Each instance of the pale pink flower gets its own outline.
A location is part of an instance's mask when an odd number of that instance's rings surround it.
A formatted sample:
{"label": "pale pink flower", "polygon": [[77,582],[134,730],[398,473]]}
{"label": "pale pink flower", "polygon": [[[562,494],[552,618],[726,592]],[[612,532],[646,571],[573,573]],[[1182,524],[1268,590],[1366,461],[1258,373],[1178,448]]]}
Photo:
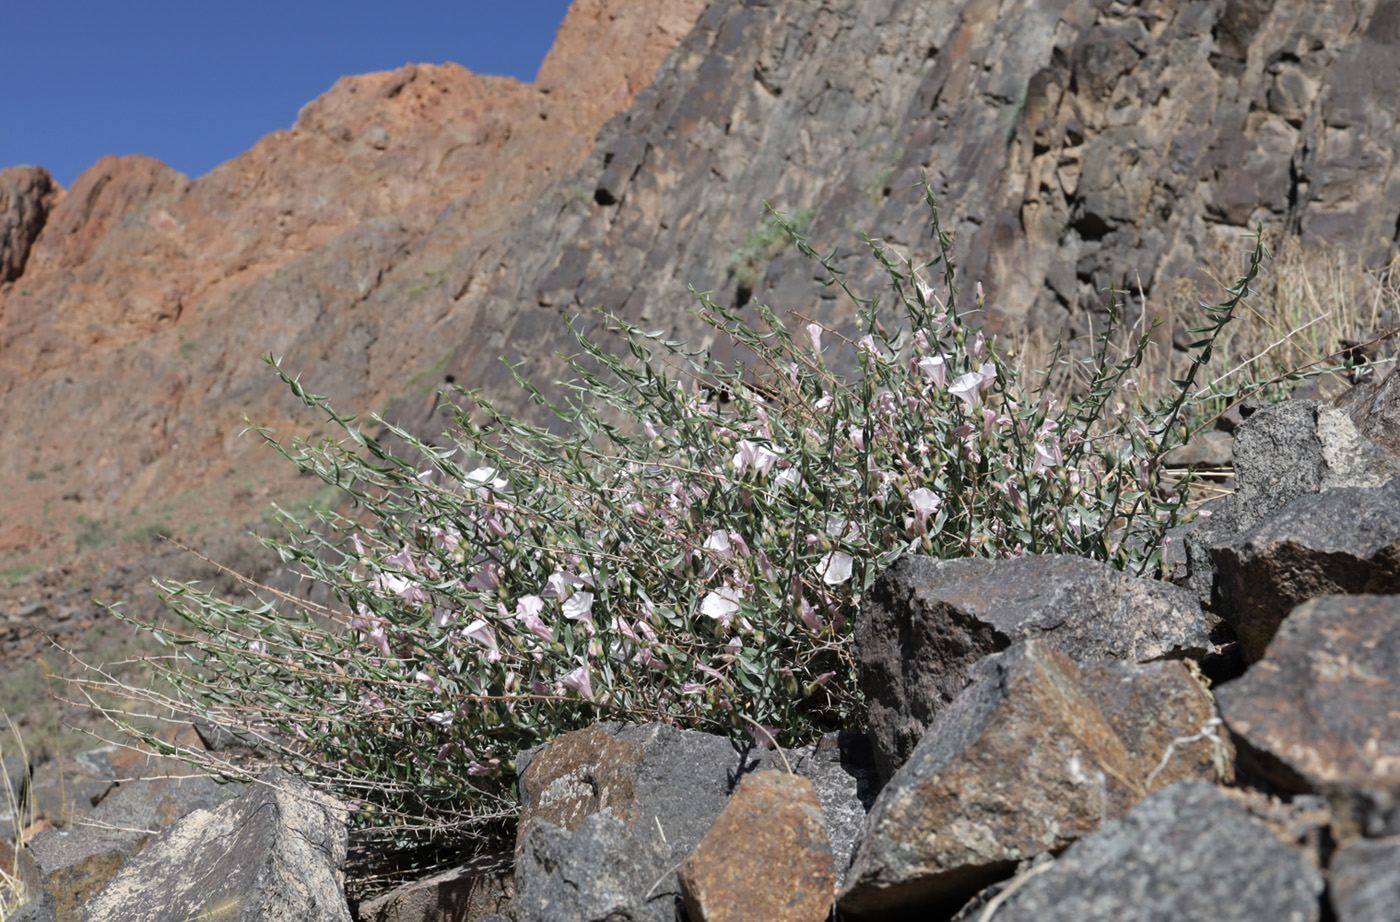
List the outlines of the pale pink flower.
{"label": "pale pink flower", "polygon": [[385,626],[381,623],[374,626],[367,636],[367,638],[380,652],[384,657],[389,657],[391,653],[388,642]]}
{"label": "pale pink flower", "polygon": [[585,699],[592,700],[593,696],[590,669],[585,661],[583,664],[566,674],[560,681],[562,685],[577,692]]}
{"label": "pale pink flower", "polygon": [[980,357],[985,347],[985,338],[983,332],[979,330],[975,335],[972,342],[968,348],[967,352],[968,358],[975,359]]}
{"label": "pale pink flower", "polygon": [[795,488],[802,486],[802,478],[799,471],[794,467],[790,467],[779,472],[775,480],[777,484],[791,486]]}
{"label": "pale pink flower", "polygon": [[1052,442],[1048,448],[1044,443],[1038,442],[1034,445],[1033,469],[1038,475],[1051,467],[1056,467],[1061,463],[1060,450],[1057,442]]}
{"label": "pale pink flower", "polygon": [[427,721],[445,729],[450,728],[454,720],[454,715],[452,712],[444,711],[428,714]]}
{"label": "pale pink flower", "polygon": [[806,331],[810,339],[814,353],[820,355],[821,351],[821,342],[823,331],[822,326],[816,323],[809,323],[806,327]]}
{"label": "pale pink flower", "polygon": [[478,619],[470,623],[463,631],[465,635],[486,647],[487,651],[486,659],[488,663],[495,663],[500,661],[501,657],[494,630],[484,620]]}
{"label": "pale pink flower", "polygon": [[927,284],[922,277],[914,276],[916,288],[924,304],[928,305],[936,303],[936,298],[932,287]]}
{"label": "pale pink flower", "polygon": [[916,362],[916,366],[932,381],[940,387],[946,386],[946,364],[942,356],[923,356]]}
{"label": "pale pink flower", "polygon": [[780,731],[778,727],[767,725],[755,726],[751,724],[746,724],[746,731],[756,746],[770,750],[775,747],[777,735]]}
{"label": "pale pink flower", "polygon": [[384,563],[395,565],[411,572],[417,571],[408,548],[405,544],[399,551],[385,559]]}
{"label": "pale pink flower", "polygon": [[812,684],[816,686],[824,686],[830,679],[834,677],[836,673],[834,671],[820,674],[813,679]]}
{"label": "pale pink flower", "polygon": [[493,490],[499,492],[503,490],[509,485],[509,481],[502,477],[497,476],[497,469],[490,467],[480,467],[467,474],[463,482],[464,486],[477,492],[477,496],[485,498]]}
{"label": "pale pink flower", "polygon": [[667,668],[665,662],[660,659],[648,648],[641,647],[633,659],[634,662],[663,672]]}
{"label": "pale pink flower", "polygon": [[866,334],[859,340],[857,344],[861,351],[874,357],[878,357],[878,347],[872,334]]}
{"label": "pale pink flower", "polygon": [[576,589],[585,585],[585,581],[579,576],[565,570],[558,570],[549,577],[545,587],[540,593],[543,597],[561,599],[566,597],[571,589]]}
{"label": "pale pink flower", "polygon": [[415,680],[422,683],[435,693],[441,693],[442,689],[438,682],[428,673],[424,671],[419,671],[415,676]]}
{"label": "pale pink flower", "polygon": [[981,402],[981,389],[984,383],[984,379],[982,375],[976,372],[968,372],[956,378],[948,388],[949,392],[964,402],[969,410],[978,407]]}
{"label": "pale pink flower", "polygon": [[461,542],[461,534],[454,528],[450,527],[434,526],[430,531],[431,538],[440,544],[450,552],[455,551]]}
{"label": "pale pink flower", "polygon": [[544,605],[543,600],[537,596],[529,595],[520,598],[517,602],[517,617],[526,628],[547,642],[553,642],[554,636],[552,629],[542,621],[541,615]]}
{"label": "pale pink flower", "polygon": [[251,641],[246,645],[249,651],[259,655],[267,655],[267,647],[264,641]]}
{"label": "pale pink flower", "polygon": [[925,533],[927,520],[938,511],[941,505],[941,500],[931,489],[921,487],[909,492],[908,499],[915,513],[916,527],[921,534]]}

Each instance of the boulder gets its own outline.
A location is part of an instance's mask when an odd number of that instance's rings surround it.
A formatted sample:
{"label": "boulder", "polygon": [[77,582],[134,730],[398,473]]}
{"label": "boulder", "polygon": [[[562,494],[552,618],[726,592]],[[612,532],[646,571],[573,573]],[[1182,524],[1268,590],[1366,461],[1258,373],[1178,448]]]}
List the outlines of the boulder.
{"label": "boulder", "polygon": [[1336,401],[1338,407],[1345,412],[1363,435],[1392,454],[1400,457],[1400,378],[1394,369],[1382,379],[1351,389]]}
{"label": "boulder", "polygon": [[1400,712],[1395,707],[1400,679],[1400,596],[1328,596],[1305,603],[1288,616],[1264,655],[1242,678],[1222,685],[1215,692],[1223,719],[1238,743],[1240,766],[1248,769],[1285,791],[1308,792],[1323,791],[1328,784],[1368,777],[1379,779],[1400,774]]}
{"label": "boulder", "polygon": [[1213,922],[1256,922],[1260,920],[1315,922],[1321,918],[1322,875],[1302,854],[1279,841],[1268,828],[1206,781],[1187,779],[1146,798],[1123,817],[1073,845],[1055,862],[1042,865],[1009,884],[995,913],[995,922],[1154,922],[1171,919],[1209,919]]}
{"label": "boulder", "polygon": [[1400,460],[1365,438],[1344,412],[1321,400],[1292,400],[1253,411],[1235,430],[1234,459],[1235,493],[1209,504],[1212,515],[1173,532],[1173,538],[1183,539],[1187,572],[1181,579],[1208,608],[1219,605],[1212,549],[1231,542],[1237,535],[1252,529],[1298,498],[1342,487],[1380,487],[1400,473]]}
{"label": "boulder", "polygon": [[100,894],[88,902],[82,917],[85,922],[180,922],[208,916],[238,922],[268,919],[296,919],[305,922],[348,922],[350,916],[343,889],[343,864],[347,849],[346,809],[282,769],[269,769],[242,795],[211,810],[196,810],[162,832],[139,854],[131,858]]}
{"label": "boulder", "polygon": [[673,853],[655,827],[635,827],[611,813],[599,812],[585,815],[574,830],[567,830],[540,819],[533,820],[519,842],[516,870],[517,892],[508,909],[513,922],[676,922],[679,898],[674,886],[665,885]]}
{"label": "boulder", "polygon": [[130,837],[114,832],[103,833],[93,829],[58,830],[50,828],[35,835],[27,845],[43,895],[35,894],[41,902],[46,899],[53,909],[53,922],[78,922],[83,916],[84,906],[105,889],[133,857],[133,843]]}
{"label": "boulder", "polygon": [[1200,655],[1210,644],[1211,622],[1188,592],[1159,581],[1135,578],[1101,563],[1066,555],[1044,555],[993,561],[975,558],[943,560],[914,556],[899,559],[881,575],[863,601],[855,631],[857,674],[868,703],[867,726],[883,778],[892,775],[910,756],[934,716],[966,686],[968,669],[983,656],[1030,637],[1045,641],[1077,661],[1104,659],[1135,662]]}
{"label": "boulder", "polygon": [[768,770],[746,774],[717,820],[680,867],[679,882],[690,922],[748,922],[760,919],[781,919],[790,922],[825,922],[831,913],[837,888],[832,848],[822,821],[821,808],[811,781],[800,776]]}
{"label": "boulder", "polygon": [[887,912],[950,912],[982,887],[1011,873],[1019,861],[1058,850],[1120,815],[1149,792],[1185,777],[1230,778],[1229,749],[1217,731],[1219,722],[1207,693],[1180,662],[1141,664],[1105,661],[1077,665],[1047,641],[1031,640],[986,658],[971,670],[972,683],[936,716],[913,755],[877,796],[838,905],[849,917],[879,919]]}
{"label": "boulder", "polygon": [[1259,660],[1289,611],[1317,596],[1339,593],[1400,593],[1400,477],[1379,488],[1345,487],[1297,498],[1260,523],[1209,549],[1216,575],[1215,607],[1234,631],[1248,660]]}
{"label": "boulder", "polygon": [[1337,922],[1393,922],[1400,907],[1400,837],[1380,839],[1361,839],[1341,848],[1333,856],[1327,871],[1328,896]]}

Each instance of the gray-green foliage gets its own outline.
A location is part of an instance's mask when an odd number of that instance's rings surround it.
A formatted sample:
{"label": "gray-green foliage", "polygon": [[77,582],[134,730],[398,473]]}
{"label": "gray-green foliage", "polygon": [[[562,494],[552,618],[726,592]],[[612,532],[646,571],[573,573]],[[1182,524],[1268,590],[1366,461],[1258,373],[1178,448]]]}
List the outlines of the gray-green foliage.
{"label": "gray-green foliage", "polygon": [[[950,245],[927,187],[934,261],[919,266],[874,239],[868,243],[891,283],[885,299],[860,300],[859,329],[848,336],[799,317],[797,333],[765,307],[734,311],[701,296],[695,313],[753,358],[732,368],[612,316],[609,342],[581,335],[567,401],[556,407],[518,370],[520,386],[565,424],[548,429],[498,411],[483,394],[459,391],[455,433],[439,448],[375,419],[416,455],[405,460],[278,367],[296,397],[327,415],[344,436],[315,445],[269,443],[355,500],[356,514],[346,519],[321,506],[318,525],[289,521],[291,539],[276,545],[285,562],[332,591],[338,603],[327,608],[265,592],[252,604],[223,599],[187,583],[163,586],[194,632],[156,631],[179,655],[163,662],[179,694],[163,703],[254,729],[313,780],[353,800],[364,823],[425,832],[462,829],[510,815],[514,752],[597,719],[660,720],[792,746],[860,721],[849,634],[859,601],[885,564],[910,551],[945,557],[1069,552],[1142,573],[1160,566],[1163,532],[1178,521],[1187,487],[1164,482],[1159,458],[1181,439],[1180,401],[1156,416],[1124,395],[1122,383],[1144,359],[1145,335],[1108,358],[1116,328],[1102,332],[1082,396],[1052,395],[1042,381],[1021,382],[991,341],[958,320]],[[1265,253],[1261,243],[1231,300],[1211,311],[1211,331],[1228,321]],[[776,213],[773,224],[844,287],[840,274]],[[851,376],[834,372],[842,349],[854,351]]]}

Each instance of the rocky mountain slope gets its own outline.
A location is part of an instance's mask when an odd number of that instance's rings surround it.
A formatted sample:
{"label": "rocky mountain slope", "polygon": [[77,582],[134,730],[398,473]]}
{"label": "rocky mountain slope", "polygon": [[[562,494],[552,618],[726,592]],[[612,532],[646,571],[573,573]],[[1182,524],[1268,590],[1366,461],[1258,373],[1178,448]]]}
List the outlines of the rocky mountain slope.
{"label": "rocky mountain slope", "polygon": [[764,4],[725,0],[577,0],[535,85],[476,76],[449,65],[346,78],[304,110],[294,126],[193,182],[144,157],[105,158],[63,191],[37,169],[6,170],[0,185],[0,571],[51,566],[82,550],[166,528],[197,542],[256,518],[269,500],[315,489],[241,432],[243,415],[283,433],[318,434],[257,358],[270,351],[346,412],[382,411],[430,433],[436,391],[446,381],[515,395],[501,357],[530,359],[549,382],[569,341],[561,318],[597,305],[702,342],[707,336],[686,313],[688,283],[741,307],[750,297],[838,324],[853,307],[816,287],[809,268],[765,245],[763,201],[799,216],[819,246],[851,248],[862,229],[914,250],[927,232],[912,184],[924,173],[943,197],[966,279],[983,281],[999,317],[1082,328],[1104,285],[1129,282],[1156,298],[1194,275],[1208,254],[1262,220],[1269,232],[1347,247],[1376,265],[1394,255],[1400,184],[1394,177],[1400,4],[1235,0],[1136,3],[1060,0],[1027,8],[983,0],[777,0]]}

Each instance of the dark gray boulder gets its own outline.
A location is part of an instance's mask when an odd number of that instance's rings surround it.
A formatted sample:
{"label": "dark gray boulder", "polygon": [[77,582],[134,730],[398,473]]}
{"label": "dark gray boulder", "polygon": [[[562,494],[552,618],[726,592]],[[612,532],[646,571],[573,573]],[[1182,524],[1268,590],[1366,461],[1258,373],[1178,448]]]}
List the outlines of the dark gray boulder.
{"label": "dark gray boulder", "polygon": [[600,812],[586,815],[572,832],[540,819],[532,822],[520,841],[516,870],[517,892],[507,911],[516,922],[676,922],[679,902],[677,887],[667,884],[668,866],[675,863],[672,851],[656,826],[634,826],[610,813]]}
{"label": "dark gray boulder", "polygon": [[1362,436],[1346,413],[1321,400],[1292,400],[1254,411],[1235,430],[1234,459],[1235,493],[1209,505],[1213,515],[1172,533],[1183,542],[1187,572],[1181,579],[1207,607],[1216,606],[1215,564],[1210,551],[1263,522],[1297,498],[1343,487],[1379,487],[1400,474],[1400,460]]}
{"label": "dark gray boulder", "polygon": [[[658,723],[639,725],[599,723],[519,754],[516,760],[522,808],[517,835],[517,864],[523,866],[521,851],[530,827],[539,820],[572,831],[589,815],[604,812],[622,819],[637,830],[659,835],[678,865],[701,840],[724,809],[743,775],[760,769],[791,769],[812,782],[840,873],[844,870],[879,785],[868,740],[858,733],[831,733],[814,745],[784,751],[783,755],[722,737]],[[670,872],[662,887],[676,893],[677,880]],[[517,869],[518,886],[525,887],[524,871]]]}
{"label": "dark gray boulder", "polygon": [[1031,874],[1005,888],[1006,898],[995,912],[995,922],[1165,922],[1169,920],[1208,919],[1214,922],[1314,922],[1319,919],[1323,881],[1320,872],[1298,851],[1280,842],[1269,828],[1204,780],[1181,781],[1143,800],[1125,816],[1068,848],[1055,863],[1032,869]]}
{"label": "dark gray boulder", "polygon": [[855,630],[857,673],[868,702],[867,728],[883,778],[891,776],[909,757],[936,713],[964,689],[968,669],[984,656],[1031,637],[1047,642],[1078,662],[1103,659],[1137,662],[1201,655],[1210,644],[1211,622],[1189,592],[1160,581],[1135,578],[1101,563],[1067,555],[1043,555],[1004,560],[968,559],[943,560],[914,556],[899,559],[880,576],[864,600]]}
{"label": "dark gray boulder", "polygon": [[1232,628],[1248,660],[1258,660],[1290,611],[1307,600],[1327,594],[1400,593],[1400,482],[1398,478],[1379,488],[1345,487],[1297,498],[1252,528],[1209,550],[1216,573],[1216,609]]}
{"label": "dark gray boulder", "polygon": [[1328,894],[1337,922],[1393,922],[1400,911],[1400,838],[1360,839],[1338,850],[1333,856],[1327,871]]}

